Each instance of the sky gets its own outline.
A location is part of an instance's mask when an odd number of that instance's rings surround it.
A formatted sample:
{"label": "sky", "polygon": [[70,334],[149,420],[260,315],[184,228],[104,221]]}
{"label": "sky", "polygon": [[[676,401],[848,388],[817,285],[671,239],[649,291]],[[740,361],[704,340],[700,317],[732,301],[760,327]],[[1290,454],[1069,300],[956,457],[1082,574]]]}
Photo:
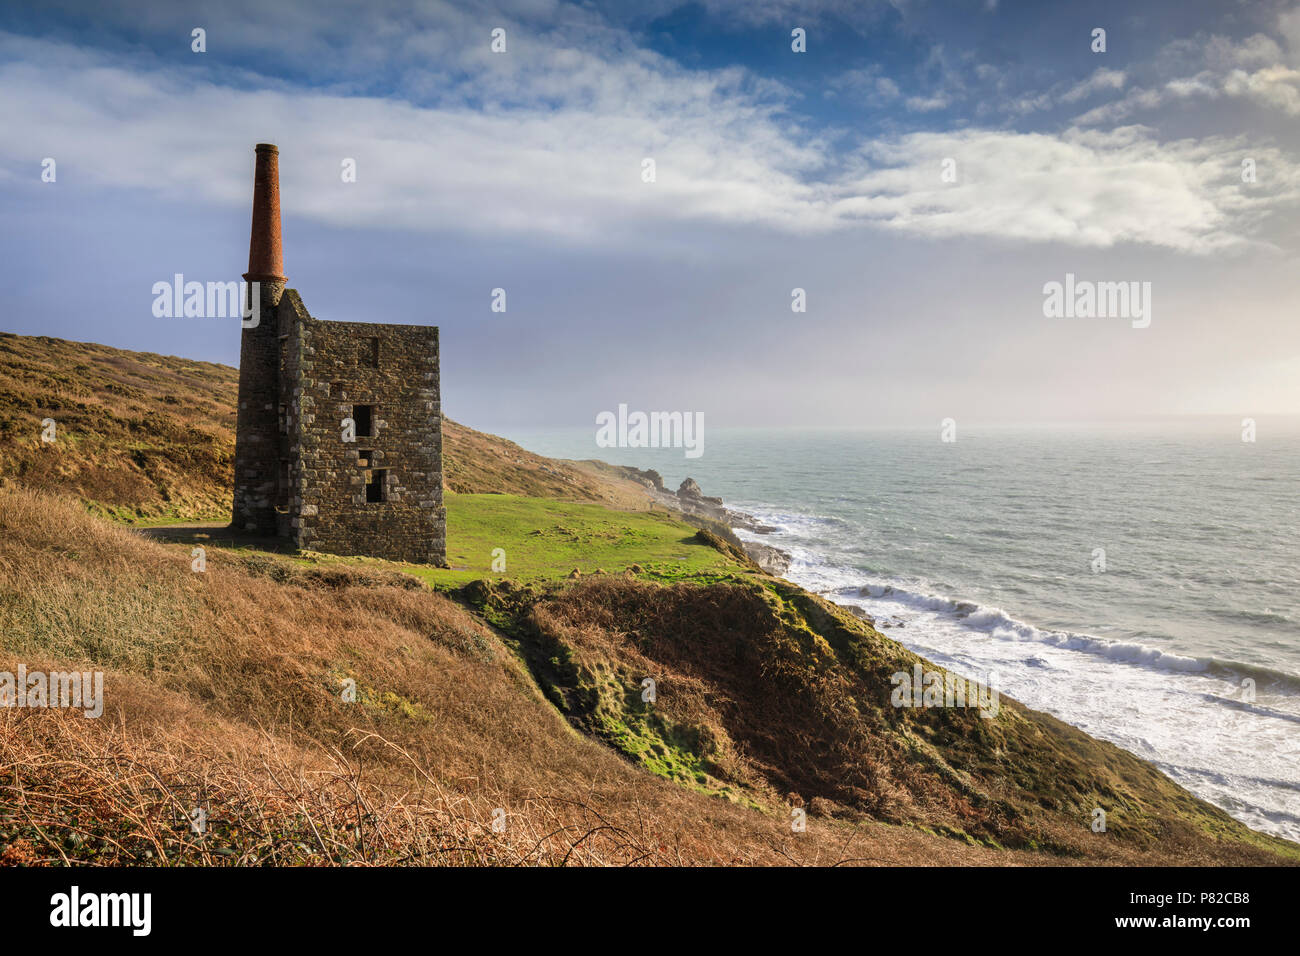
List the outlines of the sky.
{"label": "sky", "polygon": [[[0,329],[238,364],[238,320],[154,316],[155,282],[236,280],[246,269],[255,143],[279,145],[285,270],[316,319],[434,324],[441,328],[443,408],[451,418],[488,430],[593,425],[598,413],[619,407],[702,414],[710,426],[904,426],[921,423],[1139,419],[1192,414],[1263,416],[1300,412],[1300,5],[1266,0],[1058,3],[809,0],[429,3],[257,0],[131,3],[47,1],[37,5],[0,4],[0,275],[7,298]],[[1134,283],[1150,292],[1147,315],[1046,316],[1045,288],[1070,276],[1083,283]],[[505,289],[505,312],[493,311],[493,289]]]}

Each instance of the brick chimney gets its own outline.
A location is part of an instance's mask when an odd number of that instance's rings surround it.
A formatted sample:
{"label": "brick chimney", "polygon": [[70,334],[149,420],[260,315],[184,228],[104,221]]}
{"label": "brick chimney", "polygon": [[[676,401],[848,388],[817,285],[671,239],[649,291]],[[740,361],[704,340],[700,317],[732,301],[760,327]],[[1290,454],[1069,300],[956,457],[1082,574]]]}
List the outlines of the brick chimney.
{"label": "brick chimney", "polygon": [[287,279],[284,274],[282,249],[277,147],[270,144],[256,144],[256,162],[248,272],[243,276],[247,282],[261,282],[264,302],[277,305]]}
{"label": "brick chimney", "polygon": [[251,306],[253,281],[260,283],[260,311],[256,325],[244,325],[241,335],[232,528],[274,535],[278,530],[277,502],[282,451],[278,409],[282,401],[280,373],[282,343],[280,305],[286,282],[282,261],[278,171],[278,150],[273,144],[256,145],[256,163],[248,273],[244,274]]}

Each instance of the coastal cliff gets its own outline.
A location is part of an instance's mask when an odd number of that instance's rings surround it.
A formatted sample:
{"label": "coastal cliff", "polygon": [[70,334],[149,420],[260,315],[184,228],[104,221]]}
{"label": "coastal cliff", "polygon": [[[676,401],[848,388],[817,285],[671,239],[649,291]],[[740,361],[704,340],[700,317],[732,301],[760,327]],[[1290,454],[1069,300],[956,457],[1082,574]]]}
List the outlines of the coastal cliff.
{"label": "coastal cliff", "polygon": [[[234,369],[54,340],[3,336],[0,340],[0,669],[102,671],[106,707],[96,720],[61,709],[0,709],[0,863],[194,863],[975,864],[1271,864],[1300,862],[1300,847],[1250,830],[1127,752],[971,683],[960,701],[898,692],[966,681],[920,658],[864,620],[768,572],[730,529],[763,530],[689,481],[672,493],[652,471],[545,459],[498,438],[447,423],[448,568],[271,549],[266,541],[230,538],[220,522],[231,411],[221,404]],[[204,841],[190,835],[186,813],[201,804],[214,825]],[[47,417],[60,423],[60,442],[42,447],[38,425]],[[210,402],[167,401],[205,388]],[[139,529],[168,517],[191,522]]]}

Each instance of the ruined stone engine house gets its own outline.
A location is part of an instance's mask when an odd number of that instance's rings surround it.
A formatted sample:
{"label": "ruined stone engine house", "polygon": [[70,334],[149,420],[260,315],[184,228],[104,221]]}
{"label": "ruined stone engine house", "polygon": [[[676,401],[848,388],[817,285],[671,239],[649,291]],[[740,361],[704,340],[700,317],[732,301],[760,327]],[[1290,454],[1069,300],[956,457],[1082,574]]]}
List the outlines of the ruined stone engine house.
{"label": "ruined stone engine house", "polygon": [[286,288],[281,243],[277,147],[256,145],[256,166],[248,273],[249,295],[259,295],[260,314],[246,320],[241,341],[232,530],[285,537],[298,548],[345,555],[362,555],[445,566],[445,513],[442,490],[442,439],[439,370],[439,331],[437,327],[316,320],[307,311],[297,291]]}

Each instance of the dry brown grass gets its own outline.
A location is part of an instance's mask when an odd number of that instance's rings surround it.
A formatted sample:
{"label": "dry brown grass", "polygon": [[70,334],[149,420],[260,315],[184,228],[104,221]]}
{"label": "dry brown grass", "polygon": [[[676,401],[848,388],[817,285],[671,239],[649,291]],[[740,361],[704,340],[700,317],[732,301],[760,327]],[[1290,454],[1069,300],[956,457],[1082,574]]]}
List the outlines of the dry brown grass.
{"label": "dry brown grass", "polygon": [[[0,847],[0,864],[58,863],[192,865],[545,865],[636,864],[659,859],[660,851],[646,842],[653,834],[630,832],[579,802],[529,797],[513,805],[501,833],[493,830],[493,812],[504,801],[484,792],[450,793],[391,742],[357,736],[343,747],[306,753],[263,732],[232,753],[213,752],[165,729],[143,737],[118,726],[104,733],[75,715],[27,714],[4,720],[0,738]],[[351,752],[364,743],[377,743],[412,766],[417,782],[401,789],[385,783]],[[198,808],[206,814],[200,827],[194,815]]]}
{"label": "dry brown grass", "polygon": [[[770,808],[801,804],[818,816],[857,821],[872,819],[923,827],[992,845],[1035,848],[1080,860],[1114,848],[1140,858],[1179,855],[1238,863],[1296,862],[1298,847],[1253,833],[1222,811],[1196,799],[1141,759],[1004,697],[996,719],[984,719],[975,708],[897,708],[890,704],[891,674],[932,666],[854,617],[786,582],[736,579],[733,584],[666,586],[605,575],[526,603],[523,637],[534,644],[533,665],[574,722],[660,771],[712,789],[737,788]],[[643,676],[654,676],[659,700],[648,708],[635,693]],[[1106,807],[1109,832],[1101,838],[1089,828],[1092,809]]]}
{"label": "dry brown grass", "polygon": [[[349,586],[288,584],[246,570],[240,557],[212,552],[206,574],[191,572],[188,548],[154,543],[83,512],[75,503],[12,488],[0,490],[0,669],[73,667],[106,671],[106,714],[95,721],[53,711],[0,711],[0,827],[10,863],[90,857],[109,862],[175,860],[622,864],[834,862],[842,845],[863,839],[818,821],[796,839],[785,820],[689,792],[639,770],[602,745],[575,732],[544,699],[496,635],[463,608],[432,592],[395,587],[360,574]],[[183,809],[205,799],[216,845],[226,839],[229,857],[188,838]],[[889,833],[894,861],[905,862],[927,835]],[[354,677],[362,699],[351,706],[340,701],[338,680]],[[497,806],[509,814],[505,838],[486,829]],[[961,859],[945,840],[935,858]]]}
{"label": "dry brown grass", "polygon": [[[875,864],[1018,864],[1082,862],[1038,853],[998,851],[899,826],[810,815],[807,833],[791,833],[787,805],[764,773],[745,780],[741,767],[756,765],[752,743],[736,754],[737,801],[699,793],[652,774],[566,722],[499,636],[463,606],[407,581],[358,570],[327,576],[267,568],[270,559],[211,549],[207,573],[191,572],[189,546],[159,544],[87,513],[74,500],[0,488],[0,668],[104,670],[106,708],[100,719],[47,710],[0,710],[0,860],[11,863],[207,863],[596,865]],[[1247,862],[1238,845],[1217,849],[1202,838],[1175,834],[1154,852],[1099,840],[1087,862]],[[716,708],[715,689],[682,666],[682,699]],[[210,830],[202,840],[190,832],[187,814],[195,805],[207,809]],[[356,680],[359,700],[341,701],[341,679]],[[496,807],[508,814],[505,834],[490,830]],[[627,635],[616,618],[592,618]]]}
{"label": "dry brown grass", "polygon": [[[73,494],[125,516],[142,517],[169,514],[185,517],[221,516],[229,507],[237,376],[233,369],[214,364],[43,337],[28,337],[0,333],[0,478],[29,486]],[[56,422],[57,442],[42,444],[40,422],[48,417]]]}
{"label": "dry brown grass", "polygon": [[444,486],[451,491],[470,494],[497,493],[571,501],[590,501],[625,510],[646,510],[652,505],[647,493],[640,485],[619,476],[599,474],[581,463],[546,458],[528,451],[510,441],[444,420]]}
{"label": "dry brown grass", "polygon": [[[74,495],[121,520],[195,520],[228,518],[231,496],[238,371],[228,366],[51,338],[0,333],[0,482]],[[444,486],[463,493],[499,493],[601,503],[625,509],[645,509],[650,501],[635,483],[534,454],[509,441],[444,420]],[[50,445],[40,441],[40,423],[47,417],[56,421],[58,441]]]}

